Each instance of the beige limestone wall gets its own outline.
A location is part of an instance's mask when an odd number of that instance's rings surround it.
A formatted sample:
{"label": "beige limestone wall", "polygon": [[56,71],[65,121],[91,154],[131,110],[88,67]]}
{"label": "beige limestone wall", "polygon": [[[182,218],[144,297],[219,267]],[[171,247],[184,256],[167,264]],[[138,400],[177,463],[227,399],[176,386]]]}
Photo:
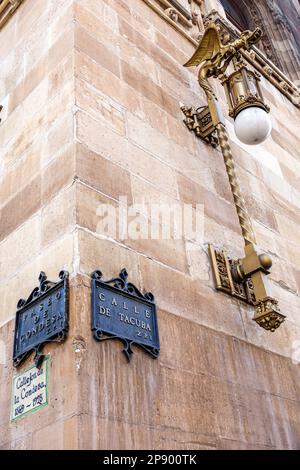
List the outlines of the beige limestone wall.
{"label": "beige limestone wall", "polygon": [[[51,280],[56,280],[60,269],[64,268],[73,273],[75,260],[74,227],[76,218],[74,178],[75,174],[74,125],[73,109],[74,101],[74,57],[73,8],[72,1],[25,0],[10,19],[0,31],[0,102],[3,107],[1,114],[0,135],[0,324],[1,337],[0,380],[1,386],[0,421],[0,448],[27,449],[51,446],[52,433],[42,434],[48,425],[59,427],[55,423],[63,422],[63,427],[68,432],[63,436],[62,430],[60,447],[73,447],[73,414],[76,410],[75,381],[71,381],[72,370],[66,363],[67,357],[63,348],[49,347],[51,358],[60,368],[51,366],[50,379],[51,402],[47,409],[46,415],[37,413],[14,424],[10,423],[10,411],[12,378],[16,371],[12,369],[13,334],[16,305],[19,298],[26,298],[37,284],[39,272],[44,269]],[[66,380],[63,384],[62,377],[68,369]],[[31,357],[24,366],[32,363]],[[68,400],[71,393],[73,400]],[[55,388],[55,383],[61,384]]]}
{"label": "beige limestone wall", "polygon": [[[253,148],[243,146],[235,139],[230,119],[228,124],[239,175],[260,248],[271,255],[274,263],[270,277],[273,291],[288,319],[274,334],[263,331],[252,321],[253,309],[215,291],[207,250],[207,243],[223,246],[233,256],[242,256],[243,243],[221,154],[195,138],[183,125],[179,102],[200,106],[206,103],[197,83],[195,72],[181,67],[195,47],[147,6],[143,0],[109,0],[47,1],[41,11],[33,7],[33,0],[26,0],[0,34],[4,38],[0,51],[6,70],[0,86],[3,122],[0,127],[1,154],[0,265],[0,291],[1,339],[6,344],[6,362],[0,366],[0,372],[6,398],[0,404],[0,448],[183,448],[187,449],[242,448],[300,448],[299,398],[299,366],[291,361],[293,341],[300,339],[300,321],[299,176],[300,172],[299,135],[299,110],[265,79],[261,85],[271,106],[274,128],[271,138],[261,146]],[[62,267],[71,271],[71,331],[65,345],[45,346],[45,352],[51,352],[50,385],[50,405],[14,424],[9,423],[12,335],[16,302],[36,285],[37,274],[42,268],[54,280]],[[161,357],[155,361],[139,350],[128,366],[117,342],[95,343],[90,332],[89,273],[100,268],[107,278],[117,275],[121,267],[126,267],[132,281],[141,289],[151,290],[156,295],[161,342]],[[97,206],[102,203],[118,204],[119,196],[127,196],[129,203],[144,203],[144,210],[153,202],[205,203],[204,239],[198,251],[190,253],[187,240],[114,240],[97,231]],[[79,336],[84,346],[79,369],[74,349]],[[223,89],[216,83],[216,89],[226,113]]]}

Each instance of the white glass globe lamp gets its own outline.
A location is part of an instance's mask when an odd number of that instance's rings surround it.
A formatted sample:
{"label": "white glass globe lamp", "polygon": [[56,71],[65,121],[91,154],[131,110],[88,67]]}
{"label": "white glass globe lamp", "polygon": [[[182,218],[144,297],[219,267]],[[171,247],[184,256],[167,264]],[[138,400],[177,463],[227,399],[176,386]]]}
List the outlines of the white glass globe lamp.
{"label": "white glass globe lamp", "polygon": [[234,123],[234,128],[236,135],[241,142],[247,145],[256,145],[260,144],[266,140],[269,136],[272,130],[272,125],[269,113],[268,113],[263,109],[256,106],[244,108],[236,117]]}
{"label": "white glass globe lamp", "polygon": [[241,142],[248,145],[258,145],[265,141],[269,136],[272,129],[272,125],[269,113],[270,109],[264,101],[260,86],[260,75],[255,71],[249,70],[243,61],[235,65],[236,69],[230,76],[226,77],[222,82],[225,89],[227,99],[229,107],[229,115],[234,118],[234,127],[236,135]]}

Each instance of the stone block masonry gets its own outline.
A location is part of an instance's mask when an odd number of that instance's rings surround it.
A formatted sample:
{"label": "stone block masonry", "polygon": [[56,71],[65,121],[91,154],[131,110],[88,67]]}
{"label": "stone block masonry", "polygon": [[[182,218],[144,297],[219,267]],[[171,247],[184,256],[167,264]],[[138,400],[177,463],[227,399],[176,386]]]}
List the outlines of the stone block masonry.
{"label": "stone block masonry", "polygon": [[[207,252],[208,242],[224,247],[232,256],[242,256],[243,242],[221,154],[199,140],[183,126],[179,101],[199,107],[206,104],[194,72],[181,67],[194,50],[194,45],[141,0],[24,0],[0,32],[0,104],[4,105],[0,127],[0,344],[3,353],[0,365],[0,449],[296,449],[300,446],[299,395],[299,365],[292,361],[294,343],[300,339],[300,321],[299,176],[300,172],[299,133],[299,110],[264,78],[263,87],[274,100],[272,104],[274,128],[271,138],[257,149],[243,146],[231,134],[234,157],[260,249],[265,251],[275,260],[270,282],[288,320],[273,335],[261,330],[252,320],[253,309],[215,290]],[[41,269],[54,281],[62,268],[70,271],[70,333],[65,343],[47,345],[43,350],[50,355],[49,386],[49,405],[15,422],[10,422],[11,383],[15,371],[12,366],[12,345],[16,304],[19,298],[29,296]],[[117,342],[96,343],[90,331],[90,273],[101,268],[107,277],[115,277],[125,266],[131,281],[141,289],[151,290],[156,297],[162,354],[156,361],[139,351],[128,366]],[[126,196],[129,204],[140,203],[142,215],[154,203],[204,205],[204,238],[197,251],[190,252],[190,240],[135,240],[109,237],[97,230],[99,205],[109,203],[118,208],[120,196]],[[225,114],[227,107],[222,89],[217,88]],[[23,366],[33,363],[32,355]]]}

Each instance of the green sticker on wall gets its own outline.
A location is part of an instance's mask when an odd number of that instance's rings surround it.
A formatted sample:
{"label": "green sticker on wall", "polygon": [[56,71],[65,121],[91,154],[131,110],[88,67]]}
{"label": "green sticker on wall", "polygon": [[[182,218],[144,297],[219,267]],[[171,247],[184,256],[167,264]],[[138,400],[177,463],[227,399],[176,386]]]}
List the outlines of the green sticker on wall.
{"label": "green sticker on wall", "polygon": [[12,388],[11,421],[14,421],[39,410],[48,404],[48,394],[49,372],[50,355],[47,355],[44,359],[39,369],[34,365],[23,371],[13,377]]}

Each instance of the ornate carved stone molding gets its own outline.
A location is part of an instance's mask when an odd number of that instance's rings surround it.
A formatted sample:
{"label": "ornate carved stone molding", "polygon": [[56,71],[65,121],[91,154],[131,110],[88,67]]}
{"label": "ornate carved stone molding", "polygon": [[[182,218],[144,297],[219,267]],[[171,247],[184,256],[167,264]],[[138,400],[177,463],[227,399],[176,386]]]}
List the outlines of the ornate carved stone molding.
{"label": "ornate carved stone molding", "polygon": [[24,0],[0,0],[0,30],[8,20],[23,1]]}
{"label": "ornate carved stone molding", "polygon": [[[258,26],[263,32],[263,36],[258,47],[277,67],[293,81],[298,84],[300,83],[300,37],[298,31],[299,15],[297,20],[297,8],[294,3],[283,0],[257,0],[254,2],[251,0],[232,0],[232,3],[227,0],[219,0],[223,3],[230,19],[230,12],[226,8],[226,4],[231,3],[238,16],[241,11],[248,22],[246,29],[253,29]],[[294,22],[290,19],[294,16]]]}
{"label": "ornate carved stone molding", "polygon": [[262,48],[266,55],[268,59],[269,59],[278,67],[280,66],[273,44],[265,30],[265,25],[261,13],[254,2],[249,2],[248,7],[251,18],[253,23],[253,27],[258,27],[263,30],[263,35],[261,41]]}
{"label": "ornate carved stone molding", "polygon": [[[296,107],[300,108],[300,91],[286,75],[280,70],[276,64],[271,60],[260,50],[255,45],[250,52],[243,52],[243,55],[247,62],[250,64],[259,72],[290,100]],[[198,42],[195,38],[195,29],[193,29],[192,18],[191,14],[181,6],[179,12],[178,7],[178,3],[173,0],[143,0],[147,5],[168,22],[192,43],[196,46]],[[228,42],[231,38],[235,39],[238,36],[237,31],[230,23],[215,10],[212,10],[208,15],[203,18],[205,24],[206,20],[214,21],[219,27],[224,43]],[[174,21],[166,11],[169,7],[173,10],[172,16],[176,19],[174,15],[174,10],[178,10],[178,20]],[[194,0],[198,5],[204,12],[202,2],[199,0]],[[267,41],[263,44],[267,48]],[[183,22],[182,17],[183,15],[185,19]],[[197,26],[198,35],[199,37],[199,31]],[[185,11],[185,15],[181,12]],[[270,54],[272,52],[270,48]]]}
{"label": "ornate carved stone molding", "polygon": [[203,18],[205,15],[205,4],[204,6],[205,1],[203,0],[188,0],[190,6],[191,14],[191,20],[193,25],[196,26],[197,30],[194,36],[194,39],[199,40],[205,29],[204,25]]}
{"label": "ornate carved stone molding", "polygon": [[188,32],[189,36],[194,39],[199,40],[200,36],[204,29],[202,18],[204,9],[203,8],[204,0],[187,0],[190,7],[190,12],[180,3],[180,0],[149,0],[151,1],[144,0],[150,7],[159,13],[163,13],[164,17],[168,17],[172,22],[177,25],[177,29],[180,28],[182,32]]}

